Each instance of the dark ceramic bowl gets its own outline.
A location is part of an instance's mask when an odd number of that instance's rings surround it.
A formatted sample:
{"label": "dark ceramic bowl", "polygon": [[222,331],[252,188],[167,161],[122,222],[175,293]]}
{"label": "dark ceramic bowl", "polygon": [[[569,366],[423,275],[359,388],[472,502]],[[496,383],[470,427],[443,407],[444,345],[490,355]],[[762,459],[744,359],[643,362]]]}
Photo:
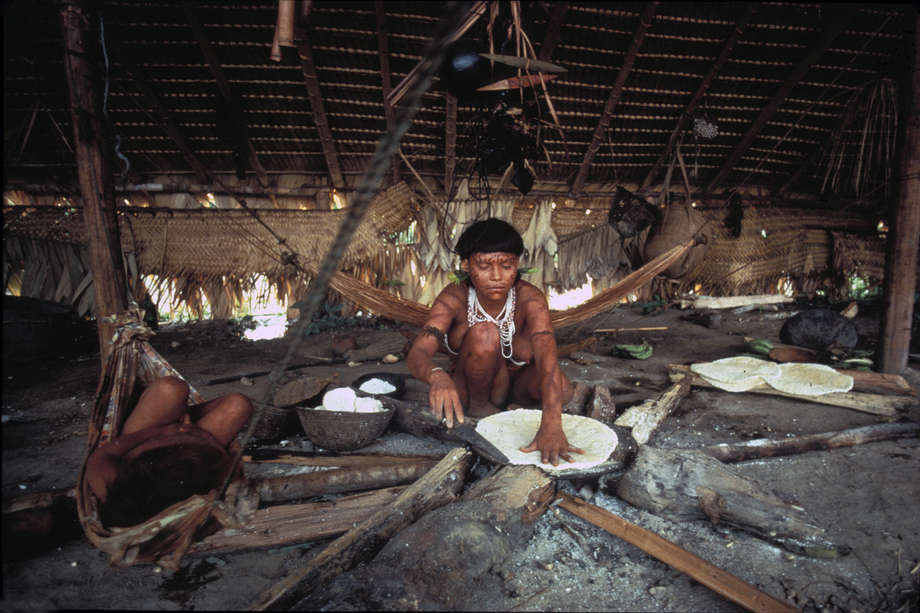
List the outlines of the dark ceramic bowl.
{"label": "dark ceramic bowl", "polygon": [[[387,397],[397,399],[401,399],[405,393],[406,389],[406,376],[404,375],[382,372],[376,372],[363,375],[355,379],[350,385],[359,395],[375,397]],[[396,388],[393,392],[374,394],[361,391],[359,387],[371,379],[380,379],[390,384]]]}
{"label": "dark ceramic bowl", "polygon": [[369,445],[385,432],[395,413],[395,409],[385,407],[384,411],[376,413],[361,413],[318,410],[312,408],[296,407],[296,413],[307,436],[316,446],[337,451],[350,451]]}

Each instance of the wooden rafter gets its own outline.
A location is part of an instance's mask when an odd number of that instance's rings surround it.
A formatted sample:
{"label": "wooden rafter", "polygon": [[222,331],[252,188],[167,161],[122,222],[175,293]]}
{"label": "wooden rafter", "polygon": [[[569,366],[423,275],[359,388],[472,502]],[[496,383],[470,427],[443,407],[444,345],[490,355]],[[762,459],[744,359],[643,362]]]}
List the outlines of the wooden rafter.
{"label": "wooden rafter", "polygon": [[[376,28],[382,83],[382,90],[387,130],[392,131],[395,124],[395,110],[388,100],[392,87],[392,80],[389,56],[385,6],[383,0],[375,0]],[[399,160],[394,157],[392,164],[393,182],[397,183],[400,179],[400,173]]]}
{"label": "wooden rafter", "polygon": [[587,149],[585,156],[572,185],[571,192],[577,195],[583,187],[589,170],[603,138],[607,130],[612,116],[626,81],[631,71],[646,33],[651,24],[660,2],[649,2],[640,16],[640,23],[634,35],[633,40],[621,66],[602,113]]}
{"label": "wooden rafter", "polygon": [[671,134],[668,143],[651,168],[641,185],[641,189],[647,188],[652,182],[659,169],[675,146],[678,140],[703,97],[730,56],[736,43],[747,26],[756,9],[757,4],[748,4],[744,13],[736,22],[729,36],[726,40],[719,55],[698,87],[690,101],[680,117],[677,125]]}
{"label": "wooden rafter", "polygon": [[153,109],[154,116],[157,122],[178,148],[186,162],[196,173],[200,182],[210,184],[214,182],[214,176],[193,150],[183,131],[171,112],[162,102],[156,92],[139,69],[128,64],[121,60],[120,66],[144,97],[147,102]]}
{"label": "wooden rafter", "polygon": [[[479,0],[473,4],[469,11],[451,35],[449,40],[452,42],[458,39],[478,20],[481,15],[485,13],[488,3],[484,0]],[[428,60],[424,59],[417,64],[402,81],[393,88],[388,98],[389,104],[395,107],[402,98],[409,90],[421,71],[422,67]]]}
{"label": "wooden rafter", "polygon": [[745,133],[742,138],[708,184],[705,191],[710,194],[725,178],[741,158],[789,94],[842,30],[855,13],[855,5],[841,5],[832,21],[825,26],[820,36],[815,42],[764,107],[758,116]]}
{"label": "wooden rafter", "polygon": [[[231,109],[233,116],[241,118],[245,117],[238,100],[232,91],[227,80],[218,57],[203,27],[197,19],[192,7],[184,5],[183,10],[200,48],[209,66],[210,71],[215,81],[219,91],[227,106]],[[257,153],[247,135],[246,142],[249,153],[249,162],[256,174],[259,182],[263,187],[267,187],[270,183],[268,176],[258,157]],[[272,198],[273,203],[277,208],[277,202]]]}
{"label": "wooden rafter", "polygon": [[449,93],[445,93],[445,162],[444,191],[448,198],[452,192],[453,182],[453,178],[456,162],[456,133],[457,111],[457,99]]}
{"label": "wooden rafter", "polygon": [[542,61],[550,61],[553,51],[560,38],[561,26],[564,21],[567,12],[568,2],[553,2],[545,36],[538,55],[538,59]]}
{"label": "wooden rafter", "polygon": [[312,48],[305,36],[303,39],[298,41],[297,49],[301,62],[302,72],[312,112],[314,122],[317,128],[330,177],[335,188],[340,189],[344,187],[344,179],[324,105],[312,53]]}
{"label": "wooden rafter", "polygon": [[797,183],[804,173],[812,167],[820,158],[849,127],[856,117],[858,106],[855,100],[847,106],[843,115],[837,126],[819,146],[813,150],[803,162],[797,164],[796,170],[793,174],[787,181],[774,191],[774,197],[779,198],[783,197],[792,186]]}

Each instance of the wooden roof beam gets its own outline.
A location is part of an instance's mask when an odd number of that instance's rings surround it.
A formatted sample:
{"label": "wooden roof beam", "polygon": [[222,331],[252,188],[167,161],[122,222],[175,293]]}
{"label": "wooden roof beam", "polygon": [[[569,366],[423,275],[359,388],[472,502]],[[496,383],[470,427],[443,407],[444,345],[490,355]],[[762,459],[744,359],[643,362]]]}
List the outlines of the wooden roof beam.
{"label": "wooden roof beam", "polygon": [[651,168],[641,185],[641,189],[645,189],[651,184],[660,168],[676,145],[678,139],[687,126],[697,107],[713,81],[729,58],[737,41],[746,28],[756,9],[757,4],[748,4],[743,15],[738,18],[731,33],[724,43],[719,55],[699,85],[693,96],[680,117],[677,125],[671,133],[668,143]]}
{"label": "wooden roof beam", "polygon": [[186,162],[196,173],[200,183],[213,184],[215,179],[210,171],[193,150],[184,133],[170,111],[162,102],[139,69],[131,66],[120,59],[119,63],[121,68],[134,84],[154,111],[154,118],[178,148]]}
{"label": "wooden roof beam", "polygon": [[[216,53],[203,27],[197,19],[192,6],[183,5],[183,11],[204,56],[221,95],[234,116],[242,118],[246,117],[238,100],[231,90]],[[249,153],[249,162],[256,174],[259,182],[264,187],[271,185],[268,176],[259,159],[256,151],[247,134],[246,143]],[[248,134],[248,126],[242,127]],[[273,203],[277,208],[277,204],[272,197]]]}
{"label": "wooden roof beam", "polygon": [[851,103],[847,106],[841,119],[837,126],[819,146],[813,150],[803,162],[797,165],[795,172],[791,175],[789,179],[773,192],[774,198],[780,198],[784,197],[790,188],[797,183],[804,173],[813,166],[817,162],[827,149],[831,147],[838,137],[846,131],[855,119],[858,106],[855,101],[851,101]]}
{"label": "wooden roof beam", "polygon": [[457,98],[449,93],[445,92],[445,159],[444,192],[448,199],[452,193],[453,179],[456,163],[456,133],[457,111]]}
{"label": "wooden roof beam", "polygon": [[706,187],[706,193],[711,193],[722,182],[748,149],[791,91],[800,81],[842,30],[856,12],[855,5],[840,5],[834,13],[834,18],[822,29],[822,33],[768,102]]}
{"label": "wooden roof beam", "polygon": [[640,18],[640,23],[633,36],[633,40],[621,66],[605,106],[587,149],[585,156],[571,187],[572,194],[578,195],[584,186],[590,167],[599,148],[626,81],[631,71],[646,33],[651,24],[660,2],[654,1],[648,3]]}
{"label": "wooden roof beam", "polygon": [[303,37],[297,44],[297,48],[301,63],[302,72],[312,112],[314,123],[317,128],[330,177],[333,185],[337,189],[342,189],[345,185],[344,179],[324,105],[312,53],[312,48],[307,38]]}
{"label": "wooden roof beam", "polygon": [[538,53],[538,59],[542,61],[549,61],[556,45],[560,39],[561,26],[564,21],[567,12],[568,2],[553,2],[545,36],[542,44]]}
{"label": "wooden roof beam", "polygon": [[[388,100],[392,87],[392,78],[389,57],[385,6],[383,0],[375,0],[374,4],[376,17],[376,28],[382,83],[382,90],[387,129],[388,132],[393,130],[395,123],[395,110]],[[400,182],[400,174],[399,161],[395,156],[392,161],[392,170],[394,183]]]}
{"label": "wooden roof beam", "polygon": [[[488,3],[484,0],[477,0],[449,38],[450,42],[454,42],[458,39],[478,20],[481,15],[485,13]],[[402,98],[409,90],[421,71],[423,65],[429,60],[423,59],[414,67],[400,83],[395,86],[388,97],[388,101],[391,106],[395,107]]]}

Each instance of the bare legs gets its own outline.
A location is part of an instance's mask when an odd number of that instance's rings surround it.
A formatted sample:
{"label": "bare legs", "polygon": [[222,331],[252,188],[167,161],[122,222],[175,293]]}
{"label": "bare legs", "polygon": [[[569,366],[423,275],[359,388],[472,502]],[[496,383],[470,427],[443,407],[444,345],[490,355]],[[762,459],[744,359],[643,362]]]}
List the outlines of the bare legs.
{"label": "bare legs", "polygon": [[127,419],[122,429],[122,434],[128,434],[153,426],[165,425],[182,421],[187,414],[190,420],[198,427],[210,433],[221,444],[226,446],[234,439],[251,414],[252,408],[251,401],[242,394],[234,393],[191,407],[187,405],[189,389],[185,382],[175,377],[164,377],[156,381],[143,392],[136,406]]}
{"label": "bare legs", "polygon": [[466,332],[460,347],[460,356],[454,370],[453,376],[462,403],[471,417],[482,417],[496,413],[499,407],[504,405],[510,388],[510,376],[504,359],[501,355],[498,328],[487,322],[475,325]]}

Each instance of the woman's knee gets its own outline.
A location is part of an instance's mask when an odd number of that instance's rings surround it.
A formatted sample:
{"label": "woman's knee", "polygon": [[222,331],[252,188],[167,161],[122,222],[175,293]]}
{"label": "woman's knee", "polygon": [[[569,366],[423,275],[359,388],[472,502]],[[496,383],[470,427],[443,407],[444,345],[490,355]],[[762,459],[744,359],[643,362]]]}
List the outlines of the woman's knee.
{"label": "woman's knee", "polygon": [[251,400],[246,396],[240,393],[232,393],[225,397],[226,407],[226,411],[231,414],[234,419],[239,419],[241,424],[250,418],[253,410],[253,406]]}
{"label": "woman's knee", "polygon": [[189,391],[189,387],[187,383],[178,377],[170,376],[166,376],[158,379],[148,387],[151,395],[155,395],[165,400],[167,399],[172,400],[176,399],[184,401],[188,397]]}

